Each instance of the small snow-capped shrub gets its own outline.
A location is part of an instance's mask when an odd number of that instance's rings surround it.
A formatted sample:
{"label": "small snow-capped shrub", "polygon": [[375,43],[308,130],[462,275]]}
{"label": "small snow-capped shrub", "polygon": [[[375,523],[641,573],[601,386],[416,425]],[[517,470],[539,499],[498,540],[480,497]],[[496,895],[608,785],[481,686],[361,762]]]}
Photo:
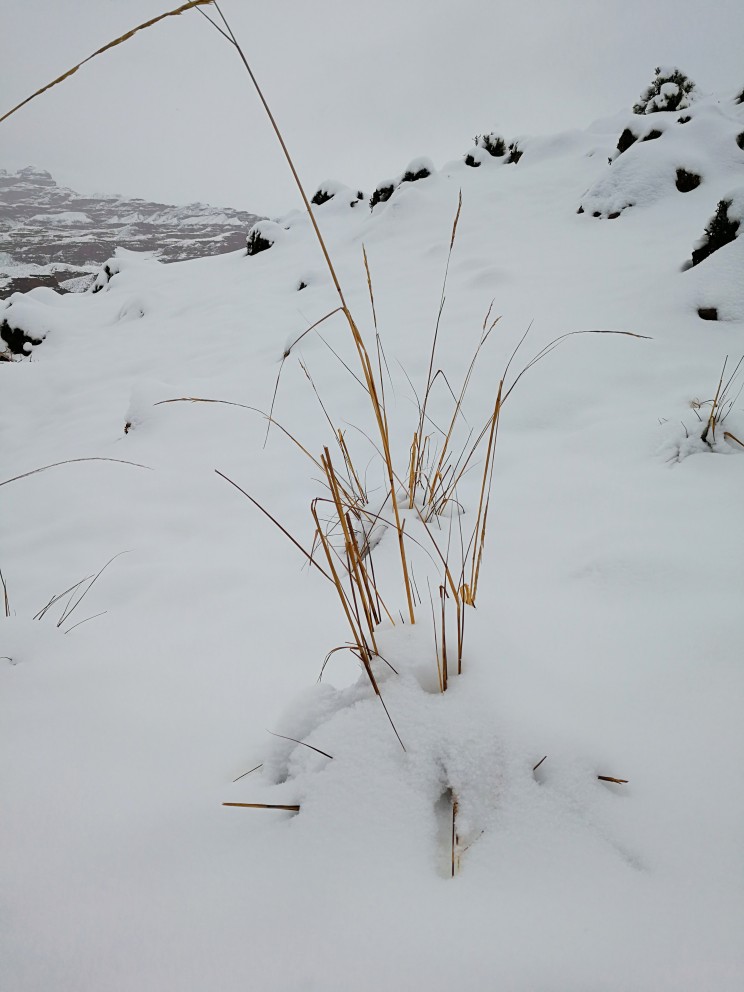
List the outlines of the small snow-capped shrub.
{"label": "small snow-capped shrub", "polygon": [[643,115],[658,112],[673,111],[686,108],[690,105],[692,93],[695,87],[694,82],[690,79],[677,67],[656,67],[655,72],[655,78],[642,94],[639,101],[632,107],[634,114]]}
{"label": "small snow-capped shrub", "polygon": [[477,154],[480,149],[475,149],[475,155],[472,151],[467,153],[464,160],[466,165],[470,167],[476,168],[480,167],[481,163],[480,159]]}
{"label": "small snow-capped shrub", "polygon": [[638,136],[633,133],[629,128],[625,128],[618,139],[617,148],[618,154],[622,154],[638,140]]}
{"label": "small snow-capped shrub", "polygon": [[332,199],[335,194],[327,191],[326,189],[321,186],[312,197],[311,202],[313,205],[320,206]]}
{"label": "small snow-capped shrub", "polygon": [[736,141],[737,144],[740,149],[744,150],[744,131],[737,136]]}
{"label": "small snow-capped shrub", "polygon": [[365,194],[361,191],[354,191],[343,184],[333,180],[327,180],[320,184],[315,193],[311,199],[311,203],[316,206],[321,206],[335,198],[340,202],[353,207],[359,202],[365,200]]}
{"label": "small snow-capped shrub", "polygon": [[429,158],[420,157],[411,161],[406,168],[400,182],[413,182],[427,178],[433,174],[435,170],[433,163]]}
{"label": "small snow-capped shrub", "polygon": [[514,141],[509,144],[509,154],[507,158],[507,164],[517,164],[523,155],[523,150],[518,147],[518,142]]}
{"label": "small snow-capped shrub", "polygon": [[370,200],[370,208],[371,210],[380,203],[388,201],[395,191],[395,185],[390,182],[385,182],[377,187],[374,191]]}
{"label": "small snow-capped shrub", "polygon": [[246,242],[246,252],[247,256],[253,256],[272,247],[275,242],[264,229],[263,222],[260,222],[251,228],[248,234]]}
{"label": "small snow-capped shrub", "polygon": [[663,132],[657,129],[653,129],[646,134],[641,141],[645,142],[655,140],[661,137]]}
{"label": "small snow-capped shrub", "polygon": [[427,178],[432,174],[426,167],[423,167],[414,172],[410,170],[406,171],[403,176],[401,182],[413,182]]}
{"label": "small snow-capped shrub", "polygon": [[474,139],[474,145],[483,148],[493,157],[502,157],[506,154],[507,148],[507,144],[503,137],[499,136],[494,132],[482,135],[476,135]]}
{"label": "small snow-capped shrub", "polygon": [[676,186],[677,190],[684,193],[689,192],[697,188],[701,182],[701,176],[695,173],[690,172],[682,168],[676,170]]}
{"label": "small snow-capped shrub", "polygon": [[688,114],[677,119],[677,123],[682,124],[683,124],[687,123],[691,121],[691,118]]}
{"label": "small snow-capped shrub", "polygon": [[730,199],[724,199],[718,202],[716,212],[706,226],[704,236],[692,253],[692,266],[697,265],[719,249],[735,240],[740,226],[740,220],[729,216],[729,211],[734,201]]}
{"label": "small snow-capped shrub", "polygon": [[109,259],[102,267],[97,274],[89,290],[92,294],[96,294],[105,288],[113,277],[119,270],[113,261]]}
{"label": "small snow-capped shrub", "polygon": [[7,346],[7,350],[11,354],[3,360],[10,360],[10,356],[15,355],[28,355],[33,346],[40,344],[43,340],[43,336],[39,337],[28,332],[21,327],[11,325],[7,319],[3,319],[0,323],[0,338]]}

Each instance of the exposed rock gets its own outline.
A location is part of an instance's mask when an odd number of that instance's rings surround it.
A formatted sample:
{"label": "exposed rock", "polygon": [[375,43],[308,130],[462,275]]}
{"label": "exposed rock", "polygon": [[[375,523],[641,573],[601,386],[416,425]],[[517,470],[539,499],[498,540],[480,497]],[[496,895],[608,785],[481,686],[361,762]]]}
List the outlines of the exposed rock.
{"label": "exposed rock", "polygon": [[701,308],[697,311],[700,318],[706,320],[718,321],[718,313],[717,308],[713,307]]}

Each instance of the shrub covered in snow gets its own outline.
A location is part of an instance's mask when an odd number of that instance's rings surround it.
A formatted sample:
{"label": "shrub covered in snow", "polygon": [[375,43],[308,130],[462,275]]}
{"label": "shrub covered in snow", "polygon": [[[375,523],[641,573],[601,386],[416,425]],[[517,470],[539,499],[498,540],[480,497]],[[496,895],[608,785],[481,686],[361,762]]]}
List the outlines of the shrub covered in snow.
{"label": "shrub covered in snow", "polygon": [[484,148],[492,157],[502,157],[506,154],[507,146],[505,139],[494,132],[482,135],[476,135],[474,139],[474,146]]}
{"label": "shrub covered in snow", "polygon": [[403,173],[402,183],[413,183],[418,182],[419,179],[425,179],[432,174],[424,165],[423,167],[414,171],[410,169]]}
{"label": "shrub covered in snow", "polygon": [[[742,217],[744,204],[744,195],[719,201],[715,213],[708,223],[703,236],[692,253],[692,266],[697,265],[719,249],[735,240],[739,230]],[[738,201],[735,206],[735,199]]]}
{"label": "shrub covered in snow", "polygon": [[475,168],[479,167],[485,159],[484,153],[492,157],[501,159],[507,164],[516,164],[523,155],[523,150],[519,148],[518,141],[514,141],[507,143],[505,139],[494,132],[484,135],[476,135],[474,139],[474,147],[465,155],[465,164]]}
{"label": "shrub covered in snow", "polygon": [[319,185],[310,202],[316,206],[321,206],[335,198],[346,203],[352,207],[365,199],[365,194],[360,190],[353,190],[343,184],[333,180],[327,180]]}
{"label": "shrub covered in snow", "polygon": [[388,201],[399,186],[405,183],[415,182],[430,177],[435,171],[434,163],[428,158],[420,157],[411,161],[402,174],[394,179],[384,181],[378,184],[370,199],[370,208],[372,209],[380,203]]}
{"label": "shrub covered in snow", "polygon": [[[33,346],[40,344],[43,338],[27,332],[22,327],[11,324],[6,317],[0,323],[0,337],[6,346],[6,351],[13,355],[25,355],[29,354]],[[9,356],[4,354],[3,360],[8,360]]]}
{"label": "shrub covered in snow", "polygon": [[507,158],[507,164],[517,164],[523,155],[523,150],[519,148],[517,141],[514,141],[509,144],[509,154]]}
{"label": "shrub covered in snow", "polygon": [[390,199],[394,192],[396,187],[393,182],[385,181],[376,187],[370,200],[370,209],[372,209],[380,203],[385,202]]}
{"label": "shrub covered in snow", "polygon": [[691,101],[691,95],[695,87],[694,82],[690,79],[677,67],[656,67],[655,76],[651,83],[642,94],[639,101],[632,107],[635,114],[644,115],[656,112],[674,111],[688,107]]}
{"label": "shrub covered in snow", "polygon": [[119,271],[118,267],[113,259],[109,259],[101,268],[95,277],[93,282],[90,287],[90,292],[94,294],[99,292],[105,288],[113,277]]}
{"label": "shrub covered in snow", "polygon": [[247,256],[253,256],[272,247],[277,239],[272,234],[270,229],[279,227],[271,222],[262,221],[254,225],[248,233],[246,242]]}

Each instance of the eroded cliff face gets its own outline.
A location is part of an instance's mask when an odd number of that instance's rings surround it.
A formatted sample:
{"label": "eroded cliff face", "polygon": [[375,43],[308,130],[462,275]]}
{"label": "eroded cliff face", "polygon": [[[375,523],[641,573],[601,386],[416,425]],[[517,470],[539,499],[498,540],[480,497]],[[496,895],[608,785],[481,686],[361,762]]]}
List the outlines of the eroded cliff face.
{"label": "eroded cliff face", "polygon": [[259,217],[248,212],[199,203],[177,206],[125,198],[115,194],[85,196],[58,184],[48,172],[30,166],[14,173],[0,170],[0,298],[41,286],[63,291],[74,291],[85,287],[98,267],[120,247],[138,251],[159,251],[162,261],[175,261],[232,251],[245,246],[246,233]]}

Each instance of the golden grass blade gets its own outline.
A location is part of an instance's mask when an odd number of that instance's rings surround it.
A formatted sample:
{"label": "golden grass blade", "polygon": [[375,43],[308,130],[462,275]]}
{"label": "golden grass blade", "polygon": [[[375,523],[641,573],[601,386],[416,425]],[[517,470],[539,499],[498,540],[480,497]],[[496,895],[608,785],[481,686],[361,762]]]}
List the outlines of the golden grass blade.
{"label": "golden grass blade", "polygon": [[[565,333],[552,340],[537,353],[520,372],[504,395],[503,400],[506,400],[524,374],[565,340],[574,336],[589,334],[598,334],[630,337],[642,340],[653,340],[650,336],[640,334],[635,332],[607,329],[585,329]],[[520,342],[524,340],[530,328],[528,328]],[[504,379],[509,366],[508,364],[504,374]],[[512,358],[517,353],[515,348]]]}
{"label": "golden grass blade", "polygon": [[446,628],[446,616],[445,601],[447,595],[445,585],[440,585],[439,589],[441,605],[442,646],[442,692],[446,691],[448,686],[448,662],[447,651]]}
{"label": "golden grass blade", "polygon": [[95,58],[131,39],[135,34],[153,26],[166,18],[177,16],[191,9],[212,4],[214,0],[191,0],[179,7],[159,15],[137,26],[116,39],[101,47],[79,63],[51,82],[44,86],[0,117],[0,124],[34,99],[72,76],[83,66]]}
{"label": "golden grass blade", "polygon": [[485,537],[485,529],[488,503],[487,494],[495,450],[495,445],[502,402],[503,378],[499,384],[494,410],[491,418],[489,436],[476,521],[474,532],[473,553],[469,586],[470,596],[474,606],[476,598],[478,575]]}
{"label": "golden grass blade", "polygon": [[262,105],[268,117],[311,221],[312,225],[344,312],[348,314],[344,295],[328,250],[317,223],[315,215],[280,129],[242,48],[236,38],[218,3],[214,0],[214,5],[247,72]]}
{"label": "golden grass blade", "polygon": [[272,395],[268,418],[267,429],[264,441],[264,449],[268,441],[271,424],[281,376],[283,369],[284,363],[294,347],[309,333],[325,321],[336,313],[340,312],[341,308],[339,307],[324,316],[309,327],[285,348],[280,364]]}
{"label": "golden grass blade", "polygon": [[221,806],[228,807],[234,807],[258,809],[263,809],[280,810],[296,812],[300,812],[300,805],[265,804],[259,803],[224,802]]}
{"label": "golden grass blade", "polygon": [[59,628],[68,618],[84,598],[101,575],[108,567],[114,561],[119,557],[132,552],[128,551],[122,551],[111,558],[94,576],[91,580],[88,585],[73,604],[66,607],[59,619],[56,626]]}
{"label": "golden grass blade", "polygon": [[362,245],[364,263],[370,300],[375,330],[376,332],[378,329],[378,325],[375,306],[373,288],[370,270],[365,245]]}
{"label": "golden grass blade", "polygon": [[708,433],[712,430],[713,439],[715,442],[715,428],[717,421],[716,412],[719,400],[719,395],[721,392],[726,365],[728,360],[728,355],[724,361],[716,393],[712,402],[710,414],[705,428],[700,439],[707,443],[707,439]]}
{"label": "golden grass blade", "polygon": [[617,784],[628,784],[628,780],[607,776],[598,775],[597,780],[609,782]]}
{"label": "golden grass blade", "polygon": [[[443,443],[438,462],[433,478],[432,483],[429,487],[428,497],[425,501],[432,505],[434,501],[434,493],[438,485],[438,479],[443,481],[442,472],[449,445],[458,415],[461,413],[462,406],[476,363],[482,349],[496,324],[501,319],[499,315],[493,322],[489,328],[482,335],[466,373],[460,393],[457,399],[448,430]],[[437,502],[438,512],[441,512],[449,499],[446,491],[441,499]],[[490,315],[491,306],[485,319]]]}
{"label": "golden grass blade", "polygon": [[109,462],[137,467],[152,471],[153,469],[149,466],[120,459],[105,457],[86,457],[69,459],[37,468],[33,470],[0,482],[0,487],[41,472],[57,467],[68,464],[84,462]]}
{"label": "golden grass blade", "polygon": [[49,601],[33,618],[35,620],[40,620],[53,605],[66,595],[79,587],[84,582],[93,577],[93,573],[85,577],[62,592],[52,597]]}
{"label": "golden grass blade", "polygon": [[233,401],[199,397],[178,397],[155,402],[154,406],[185,402],[232,406],[255,412],[268,419],[311,460],[318,469],[323,469],[320,464],[301,443],[298,439],[293,436],[281,423],[272,418],[259,408]]}
{"label": "golden grass blade", "polygon": [[744,443],[735,436],[731,432],[725,431],[724,434],[724,438],[733,441],[744,448]]}
{"label": "golden grass blade", "polygon": [[458,195],[458,205],[451,234],[450,247],[450,253],[454,245],[456,234],[461,212],[462,204],[462,191],[460,188]]}
{"label": "golden grass blade", "polygon": [[328,539],[323,530],[317,511],[317,499],[311,505],[311,512],[315,521],[318,538],[324,551],[334,584],[351,630],[353,641],[357,648],[375,693],[379,696],[379,689],[370,665],[370,653],[362,632],[355,622],[351,608],[333,559],[333,554]]}
{"label": "golden grass blade", "polygon": [[262,763],[243,773],[233,780],[233,784],[238,781],[250,774],[263,767],[263,763]]}
{"label": "golden grass blade", "polygon": [[306,747],[332,760],[333,760],[333,756],[324,751],[305,742],[294,738],[269,731],[271,735]]}
{"label": "golden grass blade", "polygon": [[202,15],[213,27],[224,38],[232,45],[234,45],[233,41],[227,33],[213,20],[209,16],[201,7],[196,7],[196,11]]}
{"label": "golden grass blade", "polygon": [[215,473],[229,483],[240,492],[274,523],[277,528],[294,544],[309,561],[311,565],[315,566],[326,578],[332,581],[331,577],[318,563],[314,558],[260,503],[251,496],[236,483],[217,469],[214,469]]}
{"label": "golden grass blade", "polygon": [[458,859],[457,856],[457,849],[459,844],[459,840],[456,823],[458,811],[458,802],[453,794],[452,801],[452,821],[451,844],[451,877],[454,878],[456,873]]}
{"label": "golden grass blade", "polygon": [[[458,205],[453,225],[443,280],[439,307],[431,347],[426,383],[417,432],[419,439],[423,438],[426,415],[426,409],[433,381],[432,375],[439,332],[446,299],[446,290],[449,270],[462,204],[462,193],[460,189],[458,197]],[[416,468],[416,485],[420,476],[422,463],[421,452]],[[412,508],[413,494],[409,494],[409,503]]]}
{"label": "golden grass blade", "polygon": [[67,634],[79,626],[108,613],[109,611],[105,610],[86,618],[74,624],[62,633]]}
{"label": "golden grass blade", "polygon": [[6,581],[0,569],[0,583],[2,584],[4,605],[5,616],[9,618],[11,614],[10,607],[9,598]]}

